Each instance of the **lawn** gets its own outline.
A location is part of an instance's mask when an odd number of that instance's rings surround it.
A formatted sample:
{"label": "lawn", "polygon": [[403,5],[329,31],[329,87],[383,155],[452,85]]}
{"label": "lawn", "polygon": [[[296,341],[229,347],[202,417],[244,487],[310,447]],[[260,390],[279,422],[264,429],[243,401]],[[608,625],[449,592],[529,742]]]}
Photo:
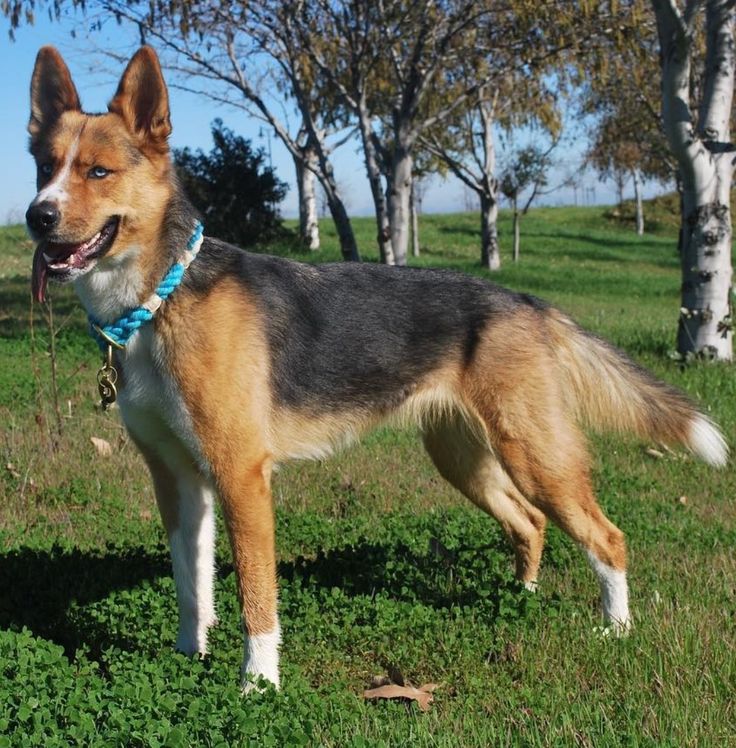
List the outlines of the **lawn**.
{"label": "lawn", "polygon": [[[512,554],[498,526],[450,489],[433,470],[414,433],[383,430],[329,461],[283,465],[274,478],[283,634],[282,689],[241,697],[238,686],[241,640],[234,580],[224,531],[219,537],[217,597],[220,626],[213,632],[210,657],[193,661],[173,652],[177,621],[169,557],[146,471],[115,415],[96,409],[96,347],[86,333],[84,316],[69,289],[52,288],[57,388],[52,386],[48,309],[31,307],[29,285],[31,248],[20,227],[0,232],[0,660],[0,747],[73,745],[312,746],[736,746],[736,470],[715,471],[678,452],[652,456],[645,444],[593,435],[595,482],[602,506],[628,537],[634,632],[623,641],[600,635],[597,583],[577,547],[553,527],[549,532],[538,593],[525,592],[512,579]],[[675,234],[663,223],[657,233],[639,238],[596,207],[534,210],[522,223],[521,263],[510,263],[510,222],[501,216],[503,267],[493,280],[547,298],[694,398],[721,424],[732,444],[736,430],[736,377],[732,367],[697,363],[682,369],[672,357],[680,286]],[[468,214],[421,218],[422,254],[413,263],[479,274],[478,217]],[[374,676],[398,672],[411,684],[439,683],[428,712],[402,702],[365,702],[361,695]],[[372,220],[354,221],[364,258],[374,261]],[[303,260],[338,259],[334,230],[323,224],[325,249]],[[99,456],[89,437],[107,439],[113,455]],[[286,245],[268,250],[288,255]]]}

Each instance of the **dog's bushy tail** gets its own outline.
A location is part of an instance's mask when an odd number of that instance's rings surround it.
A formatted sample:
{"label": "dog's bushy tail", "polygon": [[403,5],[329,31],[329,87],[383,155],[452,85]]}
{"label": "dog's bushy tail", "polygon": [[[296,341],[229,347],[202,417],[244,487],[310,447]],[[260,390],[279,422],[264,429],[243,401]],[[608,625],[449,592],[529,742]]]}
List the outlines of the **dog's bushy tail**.
{"label": "dog's bushy tail", "polygon": [[611,430],[629,433],[661,443],[683,445],[704,461],[715,466],[724,466],[728,458],[728,446],[720,430],[707,416],[703,415],[684,394],[655,378],[614,347],[579,327],[571,320],[555,310],[549,310],[550,342],[567,384],[565,388],[568,405],[579,420],[598,430]]}

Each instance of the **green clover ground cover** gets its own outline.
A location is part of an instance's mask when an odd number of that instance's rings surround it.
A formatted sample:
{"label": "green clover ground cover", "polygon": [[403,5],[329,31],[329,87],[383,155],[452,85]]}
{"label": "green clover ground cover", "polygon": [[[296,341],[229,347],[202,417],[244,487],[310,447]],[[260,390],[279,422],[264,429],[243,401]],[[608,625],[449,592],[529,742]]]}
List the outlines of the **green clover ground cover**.
{"label": "green clover ground cover", "polygon": [[[511,553],[497,525],[454,494],[436,475],[414,434],[382,430],[355,448],[324,462],[285,465],[274,478],[281,588],[283,689],[242,697],[237,686],[242,644],[232,569],[223,529],[219,527],[217,597],[220,625],[213,631],[210,657],[193,661],[173,652],[177,621],[169,558],[145,470],[116,418],[94,410],[95,349],[84,333],[84,320],[72,295],[55,288],[61,433],[50,395],[47,327],[39,308],[31,321],[28,282],[30,251],[19,229],[0,234],[0,424],[0,746],[111,745],[140,746],[484,746],[488,745],[697,746],[736,744],[735,471],[714,471],[678,453],[652,458],[638,444],[594,436],[595,480],[602,506],[628,536],[635,631],[626,641],[600,636],[596,583],[577,547],[553,528],[549,531],[539,594],[527,593],[513,581]],[[736,430],[736,377],[730,367],[695,365],[681,371],[667,356],[673,340],[679,281],[673,236],[666,233],[640,238],[603,220],[600,209],[539,209],[523,224],[522,263],[513,268],[506,255],[499,282],[549,298],[695,398],[719,421],[732,444]],[[421,263],[476,272],[476,216],[426,216]],[[414,684],[440,683],[428,713],[401,702],[366,703],[361,697],[372,677],[394,669]],[[89,437],[108,439],[113,457],[98,458]],[[370,247],[373,226],[368,219],[355,222],[364,247]],[[327,246],[318,259],[338,257],[327,225]]]}

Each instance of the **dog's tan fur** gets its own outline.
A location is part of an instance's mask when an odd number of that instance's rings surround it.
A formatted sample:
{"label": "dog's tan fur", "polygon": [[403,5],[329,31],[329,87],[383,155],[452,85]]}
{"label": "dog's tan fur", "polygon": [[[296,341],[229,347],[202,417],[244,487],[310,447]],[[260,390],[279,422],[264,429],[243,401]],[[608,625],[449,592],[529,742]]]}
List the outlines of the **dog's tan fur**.
{"label": "dog's tan fur", "polygon": [[[169,362],[208,462],[214,472],[230,538],[248,634],[257,635],[273,630],[276,620],[276,576],[273,515],[270,488],[274,451],[266,436],[271,410],[267,350],[257,311],[232,280],[215,285],[206,298],[172,300],[170,314],[159,330],[170,357]],[[222,334],[212,336],[212,320],[217,320]]]}
{"label": "dog's tan fur", "polygon": [[[605,344],[585,334],[558,311],[521,304],[479,330],[472,357],[458,345],[413,382],[396,403],[370,409],[364,403],[322,410],[311,403],[285,403],[275,396],[273,363],[263,308],[242,283],[226,276],[200,292],[177,291],[155,318],[149,338],[140,337],[163,372],[156,381],[164,390],[170,377],[176,393],[167,400],[183,411],[173,427],[149,402],[125,401],[126,383],[144,381],[134,354],[116,354],[124,406],[131,408],[130,431],[150,467],[163,520],[171,538],[186,522],[176,485],[180,473],[210,475],[220,498],[231,542],[246,633],[251,640],[278,635],[274,524],[270,482],[273,465],[287,458],[322,456],[380,423],[392,421],[420,427],[428,453],[443,476],[480,508],[497,519],[515,547],[518,578],[528,584],[536,583],[547,516],[573,537],[620,587],[627,563],[623,534],[602,514],[592,490],[588,450],[579,423],[633,432],[643,437],[688,445],[716,463],[726,458],[719,436],[684,398],[652,380]],[[124,282],[129,288],[111,301],[88,280],[80,281],[80,295],[105,322],[150,295],[171,262],[163,244],[167,205],[175,188],[166,139],[171,130],[165,85],[154,52],[144,47],[129,64],[107,114],[92,117],[82,113],[69,72],[55,49],[41,50],[32,83],[31,149],[39,165],[53,163],[55,173],[38,178],[41,191],[67,163],[70,171],[62,187],[69,193],[55,237],[56,242],[82,242],[114,214],[122,217],[117,239],[93,272],[126,266]],[[111,177],[93,182],[84,176],[98,163],[110,169]],[[247,652],[244,670],[278,680],[278,672],[249,665]],[[611,623],[629,625],[623,586],[622,620]],[[696,420],[705,434],[706,447],[693,433]],[[149,437],[147,418],[163,436]]]}

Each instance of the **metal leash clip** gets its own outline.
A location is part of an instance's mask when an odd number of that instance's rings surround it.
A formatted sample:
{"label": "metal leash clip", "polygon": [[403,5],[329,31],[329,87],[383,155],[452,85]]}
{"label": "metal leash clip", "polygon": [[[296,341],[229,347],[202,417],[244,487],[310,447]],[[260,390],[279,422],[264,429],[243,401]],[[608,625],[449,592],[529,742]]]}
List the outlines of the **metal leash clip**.
{"label": "metal leash clip", "polygon": [[100,405],[104,411],[108,410],[111,405],[114,404],[117,398],[117,390],[116,385],[118,378],[118,373],[112,362],[113,347],[119,350],[124,350],[124,346],[109,336],[100,326],[93,324],[92,326],[94,330],[107,345],[106,354],[103,360],[102,365],[97,374],[98,389],[101,400]]}
{"label": "metal leash clip", "polygon": [[106,356],[104,357],[102,365],[97,374],[98,389],[101,400],[100,404],[103,411],[108,410],[111,405],[116,402],[117,394],[116,384],[118,377],[118,373],[112,362],[112,353],[113,349],[112,345],[108,344]]}

